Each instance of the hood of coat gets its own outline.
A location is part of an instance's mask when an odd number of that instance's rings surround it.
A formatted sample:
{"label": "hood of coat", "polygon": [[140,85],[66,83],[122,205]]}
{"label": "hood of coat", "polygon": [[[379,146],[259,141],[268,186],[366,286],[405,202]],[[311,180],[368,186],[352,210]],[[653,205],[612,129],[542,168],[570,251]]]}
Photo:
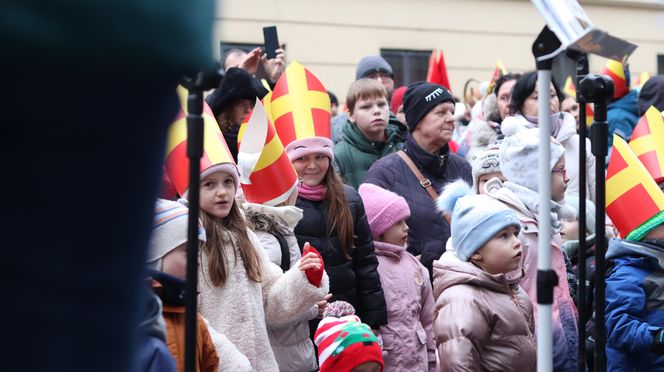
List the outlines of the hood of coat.
{"label": "hood of coat", "polygon": [[607,109],[609,111],[617,109],[628,111],[638,117],[638,94],[636,90],[632,90],[624,96],[610,104]]}
{"label": "hood of coat", "polygon": [[245,216],[250,223],[254,230],[271,233],[278,233],[282,235],[290,233],[303,217],[303,210],[294,206],[279,206],[275,207],[252,203],[243,203],[242,207],[245,212]]}
{"label": "hood of coat", "polygon": [[577,126],[576,119],[570,114],[566,112],[560,112],[559,117],[561,122],[556,138],[558,142],[562,143],[566,141],[575,135],[577,135]]}
{"label": "hood of coat", "polygon": [[440,259],[433,262],[434,292],[434,298],[436,298],[446,289],[456,285],[466,284],[484,288],[496,292],[510,294],[511,287],[518,284],[523,276],[523,270],[520,271],[519,275],[509,274],[491,274],[469,262],[462,261],[457,257],[455,252],[445,252]]}
{"label": "hood of coat", "polygon": [[481,120],[482,119],[474,119],[469,126],[469,130],[471,130],[472,138],[472,142],[473,146],[485,147],[491,144],[495,143],[500,133],[500,125],[494,122]]}
{"label": "hood of coat", "polygon": [[633,242],[614,238],[609,241],[609,246],[606,255],[607,260],[622,258],[645,258],[659,266],[661,270],[664,270],[664,240]]}
{"label": "hood of coat", "polygon": [[[503,182],[496,178],[488,181],[485,185],[488,195],[506,204],[524,216],[538,222],[539,206],[539,194],[527,188],[511,182]],[[560,219],[574,220],[576,214],[573,208],[563,202],[550,201],[551,211],[551,222],[554,234],[560,231],[561,226]]]}

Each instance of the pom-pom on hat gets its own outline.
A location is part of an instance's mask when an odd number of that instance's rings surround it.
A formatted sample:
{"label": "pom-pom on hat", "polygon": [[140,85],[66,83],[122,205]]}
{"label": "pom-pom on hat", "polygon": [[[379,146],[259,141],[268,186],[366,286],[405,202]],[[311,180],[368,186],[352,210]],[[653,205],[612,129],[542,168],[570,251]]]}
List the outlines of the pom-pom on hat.
{"label": "pom-pom on hat", "polygon": [[320,365],[320,372],[348,372],[360,365],[371,362],[379,363],[381,370],[384,365],[381,348],[377,338],[373,333],[369,326],[361,322],[358,316],[351,315],[340,318],[332,317],[325,317],[319,324],[314,336],[314,340],[318,348],[318,357]]}
{"label": "pom-pom on hat", "polygon": [[410,216],[410,210],[406,200],[402,197],[392,192],[375,185],[368,183],[360,184],[358,191],[363,201],[367,218],[372,232],[373,239],[376,240],[386,231],[391,227],[400,221]]}
{"label": "pom-pom on hat", "polygon": [[451,213],[451,235],[452,243],[456,250],[457,257],[463,261],[468,261],[472,255],[504,228],[513,226],[520,230],[521,226],[516,213],[508,207],[495,199],[485,195],[476,195],[470,194],[470,186],[462,180],[458,180],[442,188],[442,192],[437,201],[438,209],[444,213]]}
{"label": "pom-pom on hat", "polygon": [[323,318],[330,317],[334,317],[339,318],[351,315],[355,315],[355,310],[353,306],[349,303],[344,301],[338,300],[340,301],[335,301],[328,304],[325,309],[323,313]]}
{"label": "pom-pom on hat", "polygon": [[404,94],[403,107],[410,132],[412,132],[422,119],[434,108],[438,105],[445,102],[450,102],[454,104],[454,100],[450,91],[446,88],[440,85],[421,81],[409,84]]}
{"label": "pom-pom on hat", "polygon": [[[147,262],[152,269],[162,270],[162,258],[176,248],[187,242],[188,224],[188,209],[184,204],[187,201],[178,202],[161,199],[157,199],[155,206],[154,224],[147,257]],[[206,242],[206,237],[205,229],[199,221],[198,238],[200,242]]]}
{"label": "pom-pom on hat", "polygon": [[[500,157],[500,170],[505,178],[509,181],[520,185],[534,191],[538,191],[538,176],[539,154],[540,143],[539,138],[539,128],[527,128],[518,122],[518,119],[511,117],[507,117],[501,125],[501,130],[505,136],[501,145],[499,153]],[[558,143],[556,139],[551,138],[550,151],[550,165],[549,170],[552,170],[555,165],[564,154],[564,147]]]}

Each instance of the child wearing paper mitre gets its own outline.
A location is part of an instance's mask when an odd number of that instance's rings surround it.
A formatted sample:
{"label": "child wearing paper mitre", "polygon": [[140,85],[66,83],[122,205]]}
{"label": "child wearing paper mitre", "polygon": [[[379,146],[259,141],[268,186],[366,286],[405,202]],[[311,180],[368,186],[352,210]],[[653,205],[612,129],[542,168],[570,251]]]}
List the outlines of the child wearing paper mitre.
{"label": "child wearing paper mitre", "polygon": [[434,306],[431,283],[428,279],[428,271],[414,256],[406,251],[407,246],[408,228],[406,220],[410,215],[409,206],[403,197],[372,184],[364,183],[359,186],[359,193],[362,198],[374,241],[374,245],[379,263],[378,269],[387,307],[388,324],[380,327],[379,331],[383,344],[385,369],[389,371],[405,370],[420,371],[434,371],[436,367],[435,345],[433,339],[433,314]]}
{"label": "child wearing paper mitre", "polygon": [[[606,281],[606,345],[607,371],[662,371],[664,364],[664,193],[659,188],[653,176],[623,139],[614,134],[612,151],[607,172],[607,194],[614,197],[607,197],[607,211],[623,239],[610,239],[606,255],[607,262]],[[630,184],[626,185],[625,175],[629,175]]]}
{"label": "child wearing paper mitre", "polygon": [[269,342],[267,326],[271,324],[283,324],[293,320],[312,307],[328,293],[329,283],[320,255],[308,243],[303,246],[303,257],[291,269],[284,273],[280,267],[270,262],[258,238],[247,226],[247,222],[235,200],[239,180],[237,166],[233,163],[228,162],[210,166],[201,173],[200,192],[201,217],[206,231],[206,242],[202,247],[199,269],[199,287],[200,291],[199,310],[215,329],[228,337],[233,343],[249,360],[256,371],[278,371],[278,366]]}
{"label": "child wearing paper mitre", "polygon": [[528,372],[536,370],[536,350],[532,304],[526,293],[518,284],[524,272],[520,268],[522,253],[521,243],[517,237],[521,227],[516,213],[501,203],[485,195],[469,195],[470,187],[460,180],[445,187],[438,201],[439,210],[451,215],[451,250],[446,251],[433,265],[435,308],[434,333],[440,361],[440,371],[500,371]]}

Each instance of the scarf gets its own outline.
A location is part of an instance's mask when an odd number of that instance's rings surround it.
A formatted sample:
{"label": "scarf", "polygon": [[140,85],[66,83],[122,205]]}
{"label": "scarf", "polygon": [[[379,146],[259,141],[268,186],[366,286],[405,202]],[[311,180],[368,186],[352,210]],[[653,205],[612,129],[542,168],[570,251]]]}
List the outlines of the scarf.
{"label": "scarf", "polygon": [[[508,181],[503,183],[503,186],[511,191],[521,200],[528,210],[532,212],[537,220],[539,213],[539,193],[520,185]],[[551,224],[553,229],[553,233],[559,233],[562,226],[561,219],[574,219],[575,213],[573,209],[565,204],[564,201],[558,202],[551,200]]]}
{"label": "scarf", "polygon": [[315,186],[311,187],[301,182],[298,185],[298,196],[311,201],[321,201],[325,199],[326,190],[326,186],[322,185]]}
{"label": "scarf", "polygon": [[[552,137],[557,138],[558,135],[563,123],[563,113],[557,113],[552,115],[551,116],[551,133]],[[539,127],[538,116],[523,115],[526,120],[533,125],[527,127]]]}

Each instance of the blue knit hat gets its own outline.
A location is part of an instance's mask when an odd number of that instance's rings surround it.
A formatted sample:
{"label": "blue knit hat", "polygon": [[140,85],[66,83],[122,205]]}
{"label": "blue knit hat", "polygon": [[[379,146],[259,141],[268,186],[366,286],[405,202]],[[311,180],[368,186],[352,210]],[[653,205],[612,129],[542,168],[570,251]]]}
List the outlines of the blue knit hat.
{"label": "blue knit hat", "polygon": [[520,230],[521,226],[516,213],[510,208],[493,198],[485,195],[476,195],[470,194],[470,186],[461,179],[446,186],[437,200],[438,209],[445,213],[451,213],[451,234],[452,244],[455,248],[457,257],[462,261],[466,261],[499,232],[509,226],[513,226]]}

